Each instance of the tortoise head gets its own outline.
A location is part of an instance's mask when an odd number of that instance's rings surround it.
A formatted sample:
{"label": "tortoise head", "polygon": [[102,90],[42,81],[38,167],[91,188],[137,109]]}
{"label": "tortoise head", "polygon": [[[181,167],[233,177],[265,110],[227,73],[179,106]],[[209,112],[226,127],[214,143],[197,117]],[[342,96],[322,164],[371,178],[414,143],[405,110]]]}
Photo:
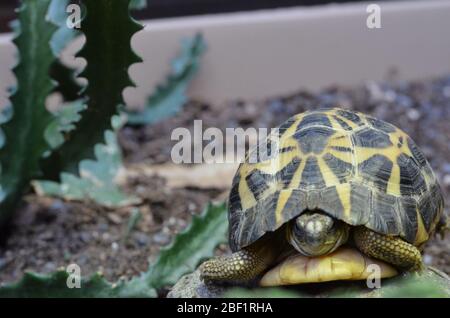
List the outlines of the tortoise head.
{"label": "tortoise head", "polygon": [[308,211],[294,219],[287,228],[287,238],[289,242],[297,251],[306,256],[318,256],[330,253],[346,242],[349,234],[349,226],[343,222],[337,220],[323,213],[315,211]]}

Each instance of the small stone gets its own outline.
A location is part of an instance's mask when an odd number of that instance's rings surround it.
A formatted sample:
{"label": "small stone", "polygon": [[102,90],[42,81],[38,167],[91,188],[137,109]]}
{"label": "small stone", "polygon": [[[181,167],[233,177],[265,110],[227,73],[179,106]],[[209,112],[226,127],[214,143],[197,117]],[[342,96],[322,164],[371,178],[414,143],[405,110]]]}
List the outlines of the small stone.
{"label": "small stone", "polygon": [[446,163],[443,165],[443,169],[442,169],[444,173],[446,173],[450,174],[450,163]]}
{"label": "small stone", "polygon": [[424,263],[428,265],[432,264],[433,260],[433,256],[429,255],[430,254],[425,254],[423,258]]}
{"label": "small stone", "polygon": [[102,236],[102,240],[107,241],[109,241],[111,236],[110,235],[110,234],[106,232],[107,233],[103,233]]}
{"label": "small stone", "polygon": [[415,121],[419,119],[421,115],[419,111],[415,109],[410,109],[409,111],[408,109],[407,115],[409,119]]}
{"label": "small stone", "polygon": [[90,233],[86,232],[82,232],[81,234],[80,232],[80,239],[83,243],[87,243],[91,240],[91,236]]}
{"label": "small stone", "polygon": [[396,96],[397,96],[396,92],[392,90],[389,90],[384,93],[384,97],[387,102],[394,102],[396,100]]}
{"label": "small stone", "polygon": [[44,266],[43,271],[46,272],[51,272],[55,271],[56,267],[56,264],[52,262],[47,262]]}
{"label": "small stone", "polygon": [[245,111],[247,114],[248,115],[254,117],[252,116],[257,116],[260,110],[256,104],[252,103],[246,103],[245,106]]}
{"label": "small stone", "polygon": [[117,251],[119,248],[119,246],[117,242],[113,242],[111,245],[111,247],[113,251]]}
{"label": "small stone", "polygon": [[136,233],[135,232],[134,237],[135,239],[139,246],[144,246],[148,245],[149,241],[149,237],[145,234],[140,232]]}
{"label": "small stone", "polygon": [[411,107],[413,103],[410,97],[403,95],[398,95],[397,98],[396,103],[402,107],[406,108],[410,108]]}
{"label": "small stone", "polygon": [[443,181],[444,185],[449,186],[450,186],[450,174],[448,174],[444,176]]}
{"label": "small stone", "polygon": [[194,203],[190,202],[189,204],[188,202],[188,208],[189,212],[195,212],[197,209],[197,205]]}
{"label": "small stone", "polygon": [[170,217],[168,221],[168,225],[171,226],[172,226],[176,225],[177,221],[178,220],[174,217]]}
{"label": "small stone", "polygon": [[162,245],[167,245],[170,241],[170,237],[168,234],[161,232],[156,234],[153,237],[153,241],[155,244]]}
{"label": "small stone", "polygon": [[375,101],[379,101],[383,99],[383,93],[378,83],[371,81],[366,84],[366,87],[369,92],[370,96],[371,99]]}
{"label": "small stone", "polygon": [[138,195],[138,196],[145,197],[147,195],[148,189],[145,187],[140,185],[138,186],[137,186],[135,190]]}
{"label": "small stone", "polygon": [[40,235],[40,239],[45,240],[51,240],[53,237],[53,233],[50,231],[46,231]]}
{"label": "small stone", "polygon": [[49,208],[56,210],[59,210],[59,212],[66,212],[67,210],[67,205],[61,200],[57,199],[53,201]]}
{"label": "small stone", "polygon": [[120,224],[122,223],[122,219],[118,214],[114,213],[108,213],[107,216],[110,221],[115,224]]}
{"label": "small stone", "polygon": [[281,112],[282,114],[284,105],[282,101],[278,99],[274,99],[276,100],[272,100],[269,105],[269,110],[274,113],[276,114]]}
{"label": "small stone", "polygon": [[98,229],[101,231],[106,231],[110,228],[109,227],[107,223],[101,223],[98,225]]}

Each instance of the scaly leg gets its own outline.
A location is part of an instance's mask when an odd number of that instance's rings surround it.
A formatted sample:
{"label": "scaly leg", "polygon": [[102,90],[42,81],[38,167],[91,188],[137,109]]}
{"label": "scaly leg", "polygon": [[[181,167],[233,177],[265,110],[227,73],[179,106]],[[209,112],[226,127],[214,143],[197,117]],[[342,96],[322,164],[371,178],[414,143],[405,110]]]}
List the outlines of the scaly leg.
{"label": "scaly leg", "polygon": [[200,268],[202,279],[213,281],[234,282],[247,282],[252,280],[259,276],[274,261],[276,257],[274,252],[267,248],[259,248],[254,246],[250,246],[236,252],[229,256],[217,257],[209,260],[203,263]]}
{"label": "scaly leg", "polygon": [[398,237],[393,237],[380,234],[363,227],[359,227],[354,230],[354,240],[358,248],[364,253],[370,256],[384,261],[405,270],[418,271],[423,269],[423,265],[420,251],[414,246]]}

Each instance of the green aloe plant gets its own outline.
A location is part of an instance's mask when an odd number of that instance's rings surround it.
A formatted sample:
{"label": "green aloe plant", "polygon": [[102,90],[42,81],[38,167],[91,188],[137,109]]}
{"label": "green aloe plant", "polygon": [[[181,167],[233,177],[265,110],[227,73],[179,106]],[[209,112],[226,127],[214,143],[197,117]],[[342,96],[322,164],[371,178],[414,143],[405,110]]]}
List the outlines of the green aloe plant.
{"label": "green aloe plant", "polygon": [[[141,60],[130,47],[131,37],[143,27],[130,17],[129,9],[143,9],[147,2],[143,0],[81,0],[84,11],[80,32],[66,26],[68,0],[22,0],[23,4],[19,11],[19,18],[14,25],[16,45],[19,53],[17,66],[14,70],[18,82],[17,88],[11,98],[11,106],[0,115],[0,226],[8,220],[33,179],[43,179],[49,181],[41,182],[43,193],[80,198],[79,190],[88,181],[78,178],[77,174],[82,174],[86,167],[96,165],[91,161],[84,163],[84,159],[97,159],[103,170],[119,168],[120,161],[103,160],[101,143],[115,143],[108,131],[112,131],[111,120],[120,110],[123,105],[122,91],[133,84],[128,75],[128,66]],[[199,34],[192,39],[184,39],[181,54],[172,62],[172,71],[165,84],[158,87],[142,113],[129,113],[129,124],[150,124],[176,113],[186,101],[186,88],[199,68],[199,59],[206,46],[201,35]],[[75,70],[64,65],[58,57],[71,41],[80,34],[84,34],[87,42],[77,56],[84,57],[88,64],[79,76],[87,79],[88,85],[84,88],[77,82]],[[103,184],[111,184],[112,188],[106,188],[89,191],[91,198],[102,204],[116,206],[131,201],[113,184],[114,175],[102,174]],[[56,112],[51,113],[44,108],[46,99],[53,92],[60,92],[65,102]],[[73,193],[61,193],[58,181],[64,189],[69,185]]]}
{"label": "green aloe plant", "polygon": [[[22,195],[27,189],[31,180],[41,178],[57,180],[63,170],[78,174],[79,163],[84,159],[95,158],[96,145],[105,141],[105,132],[112,129],[111,120],[123,103],[122,92],[126,87],[133,85],[128,76],[128,66],[141,60],[131,49],[131,37],[143,27],[130,17],[129,10],[130,0],[83,0],[84,18],[81,23],[81,32],[86,36],[86,43],[78,55],[86,59],[87,65],[81,76],[87,79],[89,84],[81,91],[73,84],[67,84],[67,77],[73,79],[73,71],[61,64],[57,57],[60,52],[77,33],[65,25],[65,10],[68,0],[22,0],[22,5],[18,12],[18,20],[14,25],[15,36],[14,43],[18,50],[18,62],[13,71],[17,79],[17,86],[11,98],[11,105],[0,117],[0,225],[4,225],[14,211]],[[45,104],[48,96],[52,91],[58,91],[63,94],[65,100],[74,102],[62,106],[55,114],[48,111]],[[55,65],[65,75],[54,80],[50,77],[61,73],[55,73]]]}
{"label": "green aloe plant", "polygon": [[[79,176],[69,173],[63,172],[60,177],[61,181],[57,182],[48,180],[36,180],[32,182],[33,187],[38,195],[58,197],[68,200],[81,200],[79,201],[91,200],[96,203],[111,208],[141,203],[139,199],[123,192],[116,183],[116,179],[124,169],[121,150],[117,140],[117,132],[122,126],[124,121],[123,117],[116,116],[112,119],[114,131],[106,131],[105,134],[106,143],[95,145],[95,152],[96,160],[82,160],[79,166]],[[55,121],[55,125],[49,126],[51,129],[48,133],[53,144],[57,145],[61,142],[62,134],[53,131],[53,129],[58,129],[66,131],[70,131],[73,127],[72,121],[77,121],[79,106],[76,102],[62,110],[67,112]],[[68,123],[60,122],[65,119]]]}
{"label": "green aloe plant", "polygon": [[[65,9],[70,0],[23,0],[18,13],[18,20],[14,25],[14,43],[18,50],[18,62],[13,71],[17,79],[17,85],[11,98],[11,106],[0,113],[0,226],[8,220],[32,180],[38,179],[35,184],[56,195],[65,196],[64,189],[71,188],[71,196],[88,197],[111,204],[111,193],[116,193],[115,200],[121,196],[109,182],[113,177],[110,169],[117,170],[121,167],[120,152],[110,152],[114,148],[118,148],[112,118],[119,113],[123,104],[122,91],[133,84],[128,75],[128,66],[141,60],[130,47],[131,37],[143,27],[130,17],[129,10],[143,7],[147,1],[123,0],[82,0],[83,16],[80,32],[65,28]],[[225,205],[209,205],[201,216],[194,218],[191,226],[175,238],[173,244],[162,250],[160,256],[147,272],[128,281],[108,282],[99,274],[81,278],[81,288],[67,288],[67,280],[72,277],[64,269],[50,274],[25,273],[21,281],[0,286],[0,297],[155,297],[160,288],[175,283],[180,276],[194,269],[202,259],[211,256],[215,247],[226,240],[227,223]],[[183,54],[173,65],[174,72],[169,78],[167,87],[155,97],[167,105],[166,100],[175,100],[168,111],[173,113],[173,107],[184,103],[186,86],[198,67],[198,57],[204,47],[201,37],[197,36],[194,42],[185,44]],[[87,65],[80,76],[86,78],[89,84],[82,88],[75,79],[75,71],[63,64],[58,58],[61,52],[78,34],[84,34],[86,43],[78,55],[86,60]],[[53,92],[61,93],[65,102],[58,110],[51,112],[46,109],[46,99]],[[58,180],[62,183],[41,180]],[[85,160],[96,157],[96,161]],[[106,187],[98,187],[102,182]]]}
{"label": "green aloe plant", "polygon": [[[72,42],[80,33],[76,29],[67,27],[66,24],[67,16],[66,9],[70,2],[70,0],[52,0],[48,10],[48,20],[59,27],[58,29],[54,34],[50,43],[54,56],[58,57],[71,41]],[[73,69],[67,66],[59,59],[55,59],[51,67],[50,72],[51,76],[57,83],[53,91],[61,94],[65,101],[75,101],[80,97],[79,94],[83,87],[76,81],[76,71]]]}
{"label": "green aloe plant", "polygon": [[[79,177],[73,174],[65,172],[61,173],[59,182],[48,180],[38,180],[32,182],[35,191],[42,196],[51,196],[63,198],[67,200],[92,200],[98,204],[109,207],[115,207],[139,203],[137,199],[125,194],[116,183],[118,174],[124,170],[121,153],[116,136],[110,131],[105,132],[106,144],[95,145],[96,160],[83,160],[79,165]],[[181,53],[172,62],[173,73],[169,77],[165,85],[158,88],[155,94],[151,96],[144,112],[140,113],[130,113],[126,117],[129,124],[138,122],[151,124],[177,112],[186,101],[185,90],[198,69],[200,55],[206,46],[200,34],[196,34],[194,38],[183,38]],[[64,143],[64,134],[75,129],[75,124],[81,117],[81,112],[87,107],[81,99],[67,104],[55,113],[56,117],[47,129],[46,134],[47,140],[54,150]],[[116,131],[122,127],[115,127]]]}
{"label": "green aloe plant", "polygon": [[30,180],[41,175],[39,162],[49,147],[43,133],[55,117],[45,108],[45,100],[54,87],[53,83],[49,75],[49,70],[55,58],[50,47],[50,41],[57,27],[46,19],[50,0],[26,0],[18,11],[19,19],[15,26],[15,36],[13,41],[19,51],[18,62],[13,71],[17,80],[17,85],[11,99],[10,118],[1,126],[3,137],[3,146],[0,150],[0,224],[8,220]]}
{"label": "green aloe plant", "polygon": [[82,117],[76,125],[76,129],[69,133],[68,139],[59,149],[55,150],[47,160],[47,167],[51,167],[51,171],[69,171],[77,174],[79,162],[83,159],[94,158],[94,146],[104,141],[104,134],[106,130],[112,130],[111,118],[118,113],[124,103],[122,93],[125,88],[133,85],[128,74],[128,68],[133,64],[142,61],[131,48],[131,37],[143,27],[131,18],[129,12],[130,0],[83,0],[86,10],[85,17],[81,24],[81,30],[86,38],[86,43],[77,56],[86,58],[87,66],[80,75],[89,81],[83,92],[87,99],[87,109],[82,113]]}
{"label": "green aloe plant", "polygon": [[186,92],[189,84],[198,71],[200,66],[200,59],[206,49],[206,43],[200,33],[191,38],[183,38],[180,54],[172,61],[172,66],[171,71],[164,83],[159,85],[151,96],[149,97],[144,109],[139,112],[128,112],[128,125],[135,125],[153,124],[177,113],[187,101]]}

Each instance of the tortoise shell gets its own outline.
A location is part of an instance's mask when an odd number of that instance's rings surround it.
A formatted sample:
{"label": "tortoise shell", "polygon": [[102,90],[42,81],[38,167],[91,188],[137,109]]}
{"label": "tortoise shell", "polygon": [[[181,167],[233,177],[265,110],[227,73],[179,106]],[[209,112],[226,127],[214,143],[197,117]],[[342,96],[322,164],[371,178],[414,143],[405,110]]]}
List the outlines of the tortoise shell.
{"label": "tortoise shell", "polygon": [[[399,236],[408,242],[418,246],[428,240],[443,212],[443,195],[435,176],[423,153],[407,134],[393,125],[358,112],[340,109],[331,109],[306,112],[293,116],[285,122],[263,142],[247,154],[246,158],[237,171],[233,181],[229,199],[230,247],[235,251],[256,241],[266,233],[274,231],[287,222],[308,210],[320,210],[353,226],[362,225],[381,234]],[[252,161],[248,158],[258,158]]]}

